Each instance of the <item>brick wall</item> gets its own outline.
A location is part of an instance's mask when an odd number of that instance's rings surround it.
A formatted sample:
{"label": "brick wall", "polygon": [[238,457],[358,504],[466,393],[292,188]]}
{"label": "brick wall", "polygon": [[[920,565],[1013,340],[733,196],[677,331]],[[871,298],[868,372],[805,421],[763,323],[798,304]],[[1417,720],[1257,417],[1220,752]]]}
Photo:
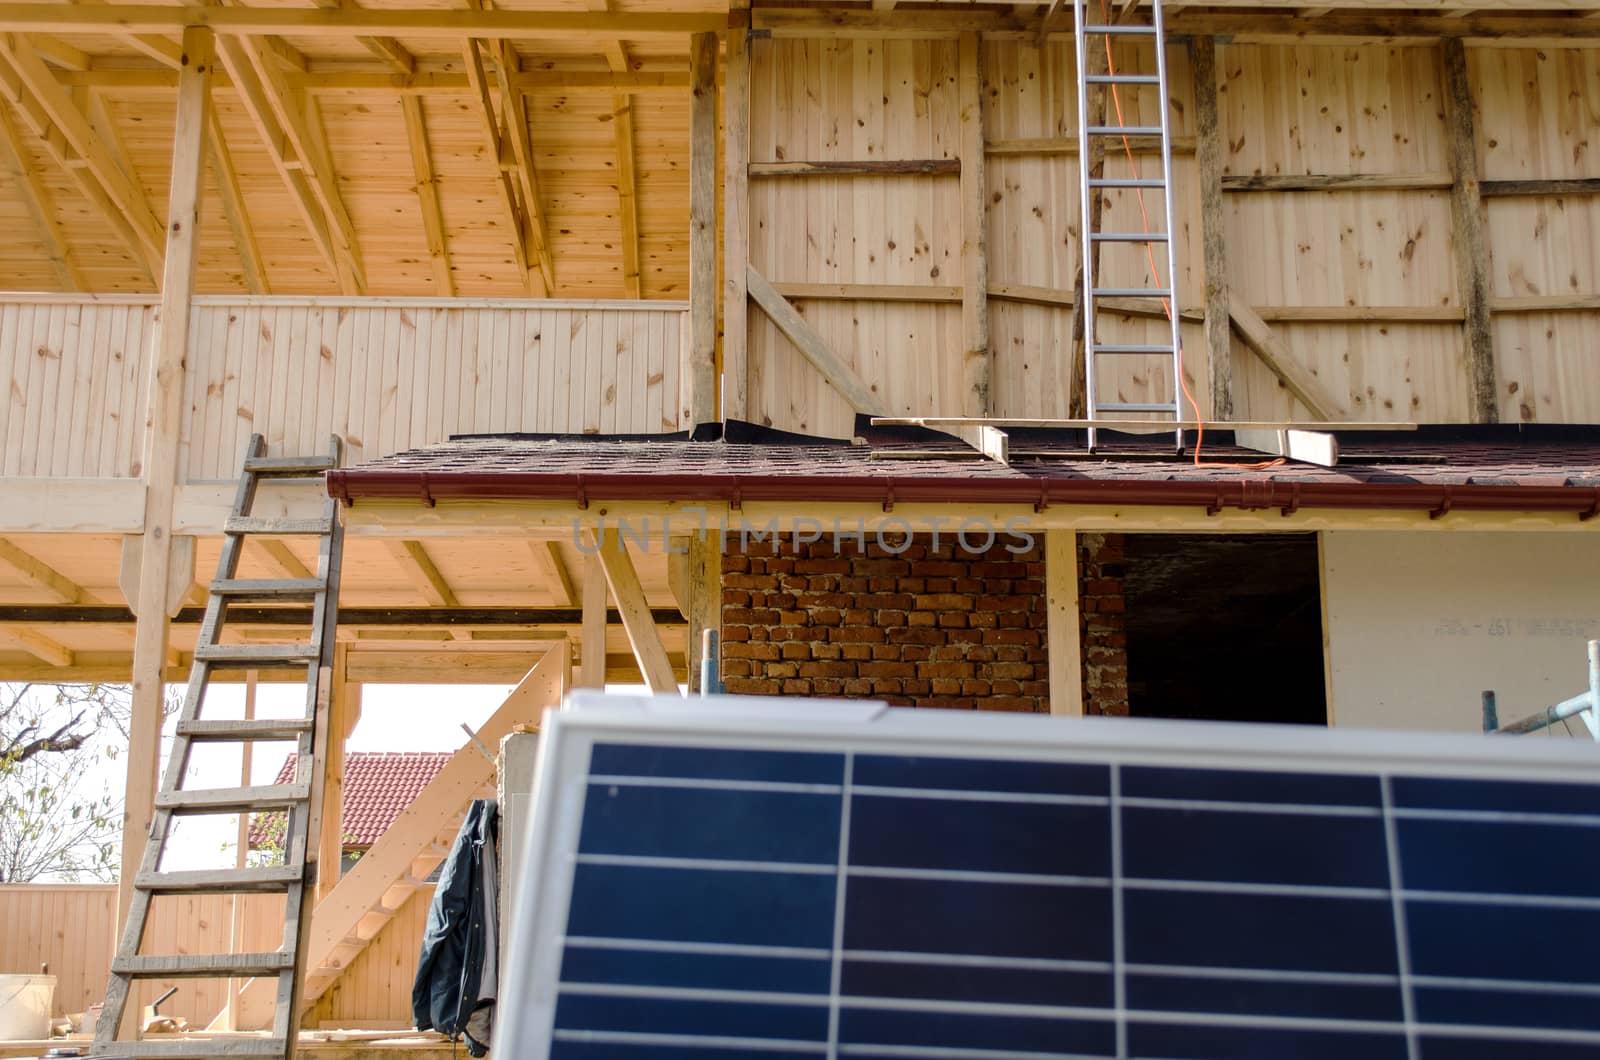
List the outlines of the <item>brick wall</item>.
{"label": "brick wall", "polygon": [[1124,595],[1124,537],[1118,533],[1092,534],[1079,534],[1079,585],[1081,648],[1083,661],[1083,701],[1086,714],[1126,716],[1129,712],[1126,607]]}
{"label": "brick wall", "polygon": [[1043,547],[1018,555],[1007,551],[1004,539],[984,552],[969,552],[952,536],[914,535],[908,542],[889,539],[889,549],[869,538],[866,546],[826,541],[803,545],[729,541],[723,559],[722,676],[729,693],[880,698],[896,705],[1037,712],[1049,712]]}

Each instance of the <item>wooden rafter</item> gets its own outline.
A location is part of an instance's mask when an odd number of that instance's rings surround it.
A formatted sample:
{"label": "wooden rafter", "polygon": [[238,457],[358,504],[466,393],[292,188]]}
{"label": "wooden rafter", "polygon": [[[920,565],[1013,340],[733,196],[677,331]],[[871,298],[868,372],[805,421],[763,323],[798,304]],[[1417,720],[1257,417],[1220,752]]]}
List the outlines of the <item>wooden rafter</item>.
{"label": "wooden rafter", "polygon": [[95,595],[5,538],[0,538],[0,563],[31,583],[55,597],[60,603],[75,604],[93,604],[101,602]]}
{"label": "wooden rafter", "polygon": [[607,14],[568,12],[418,8],[379,10],[348,6],[326,9],[245,5],[200,7],[180,4],[37,5],[27,2],[0,4],[0,31],[75,34],[106,32],[177,33],[198,23],[211,28],[221,39],[285,35],[322,39],[348,39],[366,36],[390,36],[437,40],[457,40],[469,37],[507,39],[588,41],[618,39],[681,41],[686,34],[724,30],[727,18],[714,12],[696,13],[635,12]]}
{"label": "wooden rafter", "polygon": [[577,678],[577,686],[584,688],[604,688],[607,678],[606,639],[609,592],[604,567],[599,556],[591,552],[584,556],[582,595],[581,662]]}
{"label": "wooden rafter", "polygon": [[538,267],[547,296],[555,290],[553,259],[533,155],[525,96],[515,88],[514,78],[519,71],[518,62],[509,41],[497,40],[485,44],[495,61],[501,104],[501,116],[515,161],[523,208],[523,219],[528,231],[528,249]]}
{"label": "wooden rafter", "polygon": [[535,567],[539,570],[544,585],[549,589],[557,604],[564,607],[576,607],[580,605],[576,588],[556,542],[551,540],[530,540],[528,544]]}
{"label": "wooden rafter", "polygon": [[885,406],[873,387],[869,386],[849,364],[840,358],[792,304],[774,289],[762,275],[751,265],[746,272],[746,284],[751,298],[839,394],[845,398],[855,411],[881,415]]}
{"label": "wooden rafter", "polygon": [[[408,50],[391,36],[363,36],[356,39],[373,54],[401,74],[409,76],[415,69],[415,60]],[[316,0],[317,6],[323,9],[350,11],[362,11],[361,5],[354,0]]]}
{"label": "wooden rafter", "polygon": [[497,169],[496,184],[516,264],[530,293],[536,293],[530,264],[527,232],[517,182],[501,163],[503,153],[500,121],[496,114],[483,61],[482,45],[478,40],[469,39],[464,47],[465,68],[483,130],[488,157]]}
{"label": "wooden rafter", "polygon": [[437,177],[432,166],[430,145],[420,97],[416,95],[403,95],[401,103],[416,190],[420,205],[437,294],[446,297],[455,296],[455,284],[450,265],[448,246],[441,208]]}
{"label": "wooden rafter", "polygon": [[268,539],[252,542],[260,547],[268,563],[275,567],[280,576],[293,579],[302,579],[314,577],[313,573],[292,551],[286,543],[281,540]]}
{"label": "wooden rafter", "polygon": [[35,170],[9,109],[0,104],[0,141],[6,149],[1,157],[11,175],[11,182],[34,220],[51,263],[62,286],[72,290],[87,290],[87,285],[71,252],[48,190]]}
{"label": "wooden rafter", "polygon": [[246,202],[225,138],[219,113],[214,109],[210,112],[210,125],[208,141],[215,179],[219,188],[222,209],[239,256],[246,288],[252,294],[270,294],[264,263],[248,213]]}
{"label": "wooden rafter", "polygon": [[461,606],[453,591],[434,563],[421,542],[413,540],[390,540],[384,543],[402,571],[430,605],[442,607],[456,607]]}
{"label": "wooden rafter", "polygon": [[1241,339],[1305,406],[1319,419],[1327,421],[1340,419],[1345,406],[1317,376],[1297,360],[1277,335],[1252,308],[1233,300],[1229,308],[1231,322]]}
{"label": "wooden rafter", "polygon": [[633,652],[650,688],[657,693],[674,693],[678,691],[677,679],[646,600],[633,562],[616,528],[602,529],[597,539],[590,533],[591,547],[595,547]]}
{"label": "wooden rafter", "polygon": [[34,630],[23,627],[10,626],[0,630],[0,641],[8,641],[27,653],[45,662],[57,667],[72,667],[75,662],[75,655],[71,650],[47,636]]}
{"label": "wooden rafter", "polygon": [[[418,95],[470,95],[473,89],[466,75],[452,63],[448,69],[438,65],[420,68],[412,75],[374,70],[368,62],[322,61],[312,70],[304,56],[275,38],[261,38],[264,49],[284,68],[284,85],[317,96],[339,95],[354,98]],[[687,71],[534,70],[517,72],[512,81],[518,92],[557,91],[574,93],[653,94],[680,97],[688,87]],[[92,68],[84,71],[56,70],[55,79],[64,86],[101,88],[123,92],[169,92],[177,86],[177,70],[164,63]],[[231,81],[220,73],[216,80],[219,88],[231,87]],[[1012,143],[1026,144],[1033,141],[1001,141],[1003,151]]]}
{"label": "wooden rafter", "polygon": [[331,222],[330,231],[337,237],[335,245],[342,288],[348,293],[362,293],[365,288],[365,273],[353,224],[337,186],[331,152],[328,146],[321,110],[316,101],[295,90],[285,90],[284,96],[289,113],[303,114],[307,153],[315,167],[312,184]]}
{"label": "wooden rafter", "polygon": [[[629,94],[616,93],[612,100],[614,147],[616,160],[618,207],[625,294],[630,298],[642,298],[642,288],[638,227],[637,184],[632,101]],[[613,74],[626,74],[630,66],[625,46],[618,40],[601,41],[601,50]],[[607,12],[613,9],[614,0],[589,0],[590,11]]]}
{"label": "wooden rafter", "polygon": [[[142,192],[136,187],[94,134],[89,122],[40,59],[14,36],[0,34],[0,93],[15,106],[25,126],[46,145],[47,150],[101,209],[129,242],[136,259],[152,276],[160,273],[164,244],[163,225],[151,212]],[[83,170],[93,177],[85,179]]]}

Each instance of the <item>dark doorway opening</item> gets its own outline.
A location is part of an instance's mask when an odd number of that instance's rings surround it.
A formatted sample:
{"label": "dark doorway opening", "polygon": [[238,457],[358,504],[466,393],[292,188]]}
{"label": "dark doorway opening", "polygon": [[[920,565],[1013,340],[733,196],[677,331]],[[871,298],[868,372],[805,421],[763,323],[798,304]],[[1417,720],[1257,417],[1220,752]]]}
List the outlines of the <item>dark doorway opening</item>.
{"label": "dark doorway opening", "polygon": [[1327,723],[1317,535],[1129,535],[1125,538],[1125,583],[1129,708],[1132,716],[1309,724]]}

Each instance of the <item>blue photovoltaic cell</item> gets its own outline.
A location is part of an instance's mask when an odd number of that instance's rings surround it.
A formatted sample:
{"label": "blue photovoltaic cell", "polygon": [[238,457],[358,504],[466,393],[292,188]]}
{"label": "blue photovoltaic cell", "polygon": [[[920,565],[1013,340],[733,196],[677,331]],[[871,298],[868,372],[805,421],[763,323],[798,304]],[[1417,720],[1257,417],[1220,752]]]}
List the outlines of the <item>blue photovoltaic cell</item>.
{"label": "blue photovoltaic cell", "polygon": [[579,853],[720,860],[787,862],[829,865],[837,864],[840,824],[840,796],[784,791],[750,791],[618,786],[591,784],[585,804]]}
{"label": "blue photovoltaic cell", "polygon": [[1174,1060],[1572,1060],[1600,1056],[1600,786],[1355,774],[982,759],[965,745],[959,757],[660,747],[638,742],[594,745],[575,859],[551,1055],[566,1060],[781,1060],[792,1057],[966,1060],[1005,1055]]}

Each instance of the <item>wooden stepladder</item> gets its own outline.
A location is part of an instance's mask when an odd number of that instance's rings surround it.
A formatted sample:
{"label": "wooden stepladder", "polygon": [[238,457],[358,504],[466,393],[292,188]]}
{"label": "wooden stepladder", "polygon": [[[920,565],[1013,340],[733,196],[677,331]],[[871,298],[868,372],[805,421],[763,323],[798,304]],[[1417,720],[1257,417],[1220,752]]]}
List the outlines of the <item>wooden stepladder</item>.
{"label": "wooden stepladder", "polygon": [[[113,1057],[293,1057],[296,1041],[296,1003],[310,923],[321,807],[342,540],[335,502],[329,499],[320,518],[269,518],[251,514],[261,480],[311,477],[338,466],[340,443],[335,437],[326,456],[266,457],[264,438],[255,434],[247,446],[237,493],[195,648],[191,674],[164,776],[155,800],[149,838],[136,879],[125,928],[115,957],[91,1055]],[[117,1040],[134,981],[161,978],[275,978],[276,1010],[270,1037],[141,1041]],[[286,896],[283,942],[277,952],[151,955],[140,951],[153,900],[164,895],[282,893]],[[285,827],[282,865],[167,872],[161,862],[176,819],[186,815],[283,814]],[[275,719],[227,720],[206,718],[203,704],[216,672],[303,667],[306,672],[305,710],[302,715]],[[196,743],[294,743],[297,764],[292,783],[185,790],[183,783]],[[319,558],[314,578],[241,579],[237,576],[246,541],[252,537],[319,536]],[[222,643],[230,608],[236,604],[272,605],[311,603],[307,639],[294,643]]]}

